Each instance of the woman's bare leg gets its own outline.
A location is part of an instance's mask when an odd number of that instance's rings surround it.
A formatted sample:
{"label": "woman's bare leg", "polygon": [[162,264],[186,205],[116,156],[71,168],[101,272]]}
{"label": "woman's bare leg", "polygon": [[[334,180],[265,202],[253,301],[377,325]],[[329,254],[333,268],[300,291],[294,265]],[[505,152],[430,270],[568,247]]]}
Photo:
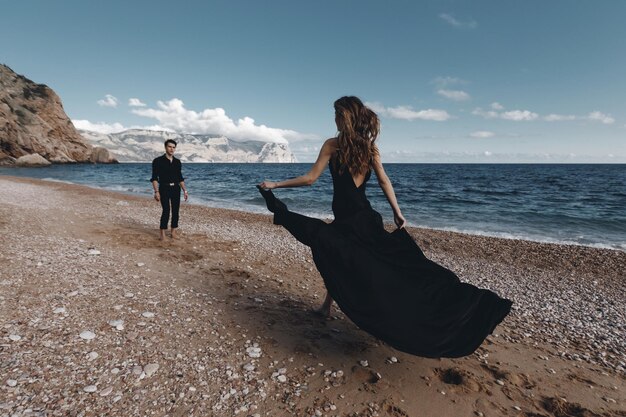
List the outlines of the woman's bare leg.
{"label": "woman's bare leg", "polygon": [[321,306],[317,309],[316,308],[315,312],[326,318],[330,318],[331,306],[333,301],[331,296],[330,295],[327,290],[326,295],[324,301]]}

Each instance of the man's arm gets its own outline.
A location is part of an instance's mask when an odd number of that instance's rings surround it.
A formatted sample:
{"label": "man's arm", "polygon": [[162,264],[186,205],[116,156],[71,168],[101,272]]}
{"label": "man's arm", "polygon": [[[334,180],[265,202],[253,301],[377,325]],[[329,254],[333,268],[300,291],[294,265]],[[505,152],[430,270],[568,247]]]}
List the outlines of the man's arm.
{"label": "man's arm", "polygon": [[157,159],[154,159],[152,163],[152,175],[150,180],[152,184],[154,192],[154,197],[156,201],[160,201],[160,197],[158,187],[158,170]]}
{"label": "man's arm", "polygon": [[185,185],[184,180],[179,183],[181,188],[183,189],[184,196],[184,200],[187,201],[188,199],[188,193]]}
{"label": "man's arm", "polygon": [[184,200],[187,201],[188,199],[188,193],[184,182],[184,178],[182,174],[182,162],[179,162],[179,177],[180,179],[179,184],[183,191],[184,195]]}

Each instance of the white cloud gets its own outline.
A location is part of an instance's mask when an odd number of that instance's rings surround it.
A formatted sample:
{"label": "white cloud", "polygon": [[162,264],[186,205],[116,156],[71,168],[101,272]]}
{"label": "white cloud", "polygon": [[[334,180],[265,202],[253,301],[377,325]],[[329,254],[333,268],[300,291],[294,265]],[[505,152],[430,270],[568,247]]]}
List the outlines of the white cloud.
{"label": "white cloud", "polygon": [[471,133],[470,132],[470,136],[474,138],[489,138],[494,136],[495,134],[494,132],[488,131],[476,131]]}
{"label": "white cloud", "polygon": [[481,108],[477,108],[472,111],[473,116],[474,115],[481,116],[487,119],[492,119],[497,118],[499,117],[499,113],[495,111],[486,111]]}
{"label": "white cloud", "polygon": [[145,107],[146,105],[145,103],[141,102],[141,100],[137,98],[130,98],[128,102],[128,106],[135,107]]}
{"label": "white cloud", "polygon": [[99,122],[93,123],[87,120],[72,120],[72,122],[77,129],[86,130],[104,134],[108,134],[115,133],[123,131],[128,129],[119,123],[107,124],[108,123]]}
{"label": "white cloud", "polygon": [[599,111],[596,111],[589,113],[590,114],[586,117],[590,120],[594,121],[598,121],[604,124],[613,124],[615,121],[615,119],[609,115],[607,115]]}
{"label": "white cloud", "polygon": [[434,84],[440,88],[445,88],[452,85],[464,84],[468,84],[467,83],[466,81],[456,77],[444,76],[439,76],[437,77],[430,82]]}
{"label": "white cloud", "polygon": [[545,116],[541,116],[534,112],[527,110],[520,110],[504,111],[504,106],[497,102],[493,102],[490,106],[492,110],[484,110],[481,108],[477,108],[472,111],[473,115],[481,116],[486,119],[499,119],[517,121],[533,121],[539,119],[550,122],[569,121],[584,119],[594,121],[598,121],[605,124],[612,124],[616,121],[612,116],[598,111],[591,112],[586,116],[580,116],[564,114],[558,114],[552,113]]}
{"label": "white cloud", "polygon": [[394,119],[409,120],[409,121],[418,119],[422,120],[443,121],[450,119],[451,117],[445,110],[433,109],[419,110],[415,110],[408,106],[386,107],[378,102],[367,102],[365,104],[380,115]]}
{"label": "white cloud", "polygon": [[472,19],[466,22],[460,21],[451,15],[446,13],[442,13],[438,16],[447,23],[454,27],[459,28],[466,28],[473,29],[477,27],[477,22]]}
{"label": "white cloud", "polygon": [[233,140],[254,140],[279,143],[287,143],[291,140],[316,139],[315,135],[307,135],[291,130],[268,127],[264,125],[257,125],[251,117],[245,117],[235,121],[226,115],[225,110],[221,108],[205,109],[199,112],[186,109],[182,100],[175,98],[166,102],[158,101],[156,109],[149,108],[143,109],[133,109],[132,113],[145,117],[156,119],[160,125],[178,132],[197,134],[214,134],[223,135]]}
{"label": "white cloud", "polygon": [[492,152],[488,151],[484,151],[483,155],[484,153],[484,157],[485,156],[489,157],[492,156]]}
{"label": "white cloud", "polygon": [[109,107],[116,108],[118,103],[118,99],[110,94],[106,94],[104,99],[97,100],[97,104],[104,107]]}
{"label": "white cloud", "polygon": [[491,110],[490,111],[486,111],[480,108],[477,108],[471,112],[475,115],[481,116],[487,119],[491,119],[498,118],[506,120],[519,121],[529,121],[536,120],[539,116],[538,114],[527,110],[516,110],[503,112],[499,112]]}
{"label": "white cloud", "polygon": [[461,90],[449,90],[441,89],[437,91],[438,94],[448,99],[455,101],[462,101],[469,100],[471,96],[467,93]]}
{"label": "white cloud", "polygon": [[567,121],[576,120],[577,117],[573,115],[550,114],[542,118],[546,121],[551,121],[549,122],[556,121]]}
{"label": "white cloud", "polygon": [[500,114],[500,118],[507,120],[520,121],[529,121],[536,120],[539,116],[538,114],[527,110],[514,110],[512,111],[508,111]]}

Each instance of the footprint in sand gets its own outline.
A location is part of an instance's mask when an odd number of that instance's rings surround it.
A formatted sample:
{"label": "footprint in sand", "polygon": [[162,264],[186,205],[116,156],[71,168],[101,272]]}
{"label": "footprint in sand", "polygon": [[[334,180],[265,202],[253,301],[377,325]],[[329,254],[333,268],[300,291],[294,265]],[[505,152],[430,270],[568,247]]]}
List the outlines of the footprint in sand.
{"label": "footprint in sand", "polygon": [[474,375],[466,371],[456,368],[449,368],[445,369],[437,368],[434,371],[435,375],[443,382],[454,387],[459,391],[464,392],[479,392],[484,390],[484,388]]}
{"label": "footprint in sand", "polygon": [[596,413],[581,406],[580,404],[568,402],[562,399],[553,397],[544,397],[538,407],[545,410],[555,417],[600,417],[607,416],[607,414]]}
{"label": "footprint in sand", "polygon": [[250,273],[244,270],[234,269],[228,269],[224,270],[225,274],[236,277],[246,279],[251,277]]}
{"label": "footprint in sand", "polygon": [[381,407],[384,411],[385,410],[388,415],[392,417],[410,417],[408,416],[410,415],[397,405],[393,403],[393,401],[387,399],[382,402]]}
{"label": "footprint in sand", "polygon": [[381,388],[389,388],[389,383],[383,379],[381,374],[370,368],[366,368],[362,366],[354,365],[351,370],[352,372],[351,377],[356,381],[360,383],[375,384]]}
{"label": "footprint in sand", "polygon": [[592,380],[588,379],[572,373],[571,373],[567,375],[567,378],[571,381],[575,381],[584,383],[588,385],[595,386],[599,385],[598,384]]}
{"label": "footprint in sand", "polygon": [[532,381],[528,375],[520,373],[521,374],[512,373],[502,370],[494,366],[488,365],[482,365],[483,369],[487,370],[489,374],[493,376],[499,385],[502,383],[519,387],[526,389],[531,389],[537,386],[534,381]]}

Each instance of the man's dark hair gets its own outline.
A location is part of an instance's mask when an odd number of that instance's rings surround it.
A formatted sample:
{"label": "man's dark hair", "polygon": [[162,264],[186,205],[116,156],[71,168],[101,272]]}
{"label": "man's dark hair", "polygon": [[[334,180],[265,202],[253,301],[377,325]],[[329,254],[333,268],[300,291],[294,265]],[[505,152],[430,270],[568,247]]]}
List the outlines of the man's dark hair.
{"label": "man's dark hair", "polygon": [[175,140],[169,139],[165,141],[164,146],[168,147],[167,146],[169,142],[170,143],[174,145],[175,147],[177,146],[177,142]]}

